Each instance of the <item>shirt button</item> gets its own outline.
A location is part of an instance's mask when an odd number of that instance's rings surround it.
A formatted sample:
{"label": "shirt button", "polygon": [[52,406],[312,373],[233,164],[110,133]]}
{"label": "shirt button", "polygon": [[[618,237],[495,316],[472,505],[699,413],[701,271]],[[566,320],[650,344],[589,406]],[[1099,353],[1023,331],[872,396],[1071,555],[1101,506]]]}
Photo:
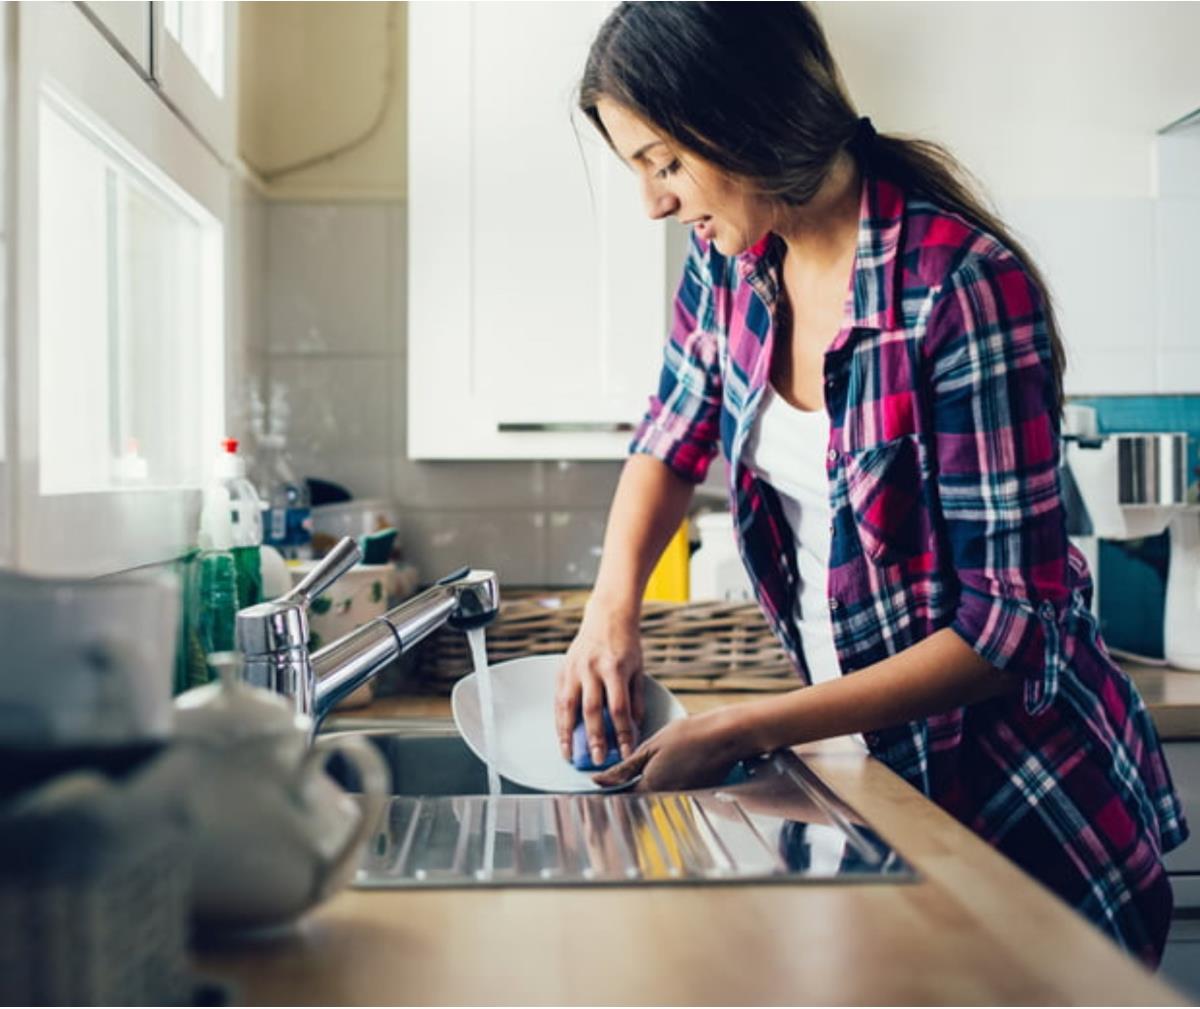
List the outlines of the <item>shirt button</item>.
{"label": "shirt button", "polygon": [[832,463],[837,461],[838,456],[838,452],[834,449],[829,449],[827,456],[828,460]]}

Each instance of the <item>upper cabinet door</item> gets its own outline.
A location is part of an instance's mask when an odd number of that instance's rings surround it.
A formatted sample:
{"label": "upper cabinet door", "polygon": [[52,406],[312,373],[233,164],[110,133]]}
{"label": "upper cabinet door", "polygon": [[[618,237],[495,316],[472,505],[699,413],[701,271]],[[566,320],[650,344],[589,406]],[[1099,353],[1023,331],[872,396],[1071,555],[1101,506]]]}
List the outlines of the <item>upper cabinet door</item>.
{"label": "upper cabinet door", "polygon": [[123,53],[136,67],[143,78],[149,79],[152,73],[151,56],[151,3],[126,0],[92,0],[79,5],[102,29]]}
{"label": "upper cabinet door", "polygon": [[574,106],[590,41],[612,4],[414,3],[409,7],[409,455],[414,458],[620,458],[656,384],[668,311],[666,229],[646,217],[635,178]]}
{"label": "upper cabinet door", "polygon": [[152,4],[153,78],[170,103],[227,165],[234,157],[236,117],[235,73],[237,5],[211,0],[156,0]]}

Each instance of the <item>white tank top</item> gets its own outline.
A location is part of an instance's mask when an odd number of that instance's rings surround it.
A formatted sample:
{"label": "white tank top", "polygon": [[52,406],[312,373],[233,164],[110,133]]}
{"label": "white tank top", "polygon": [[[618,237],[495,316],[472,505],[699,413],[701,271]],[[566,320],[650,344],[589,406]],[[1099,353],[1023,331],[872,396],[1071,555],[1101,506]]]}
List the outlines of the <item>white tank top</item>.
{"label": "white tank top", "polygon": [[826,454],[830,436],[830,424],[826,410],[805,411],[790,405],[768,382],[747,444],[746,462],[758,476],[775,489],[794,537],[800,582],[794,618],[813,685],[836,678],[842,673],[834,645],[827,591],[831,530],[831,514],[826,466]]}

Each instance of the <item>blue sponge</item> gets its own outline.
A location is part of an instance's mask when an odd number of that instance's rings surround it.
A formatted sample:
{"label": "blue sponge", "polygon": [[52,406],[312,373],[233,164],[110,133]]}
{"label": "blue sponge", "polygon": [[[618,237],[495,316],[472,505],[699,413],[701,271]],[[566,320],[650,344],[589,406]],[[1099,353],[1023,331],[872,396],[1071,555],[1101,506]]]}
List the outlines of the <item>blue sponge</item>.
{"label": "blue sponge", "polygon": [[572,763],[575,768],[582,771],[601,771],[620,762],[621,758],[616,738],[614,725],[606,705],[602,711],[607,747],[607,752],[602,764],[595,764],[592,760],[587,738],[586,726],[582,719],[576,725],[572,739]]}

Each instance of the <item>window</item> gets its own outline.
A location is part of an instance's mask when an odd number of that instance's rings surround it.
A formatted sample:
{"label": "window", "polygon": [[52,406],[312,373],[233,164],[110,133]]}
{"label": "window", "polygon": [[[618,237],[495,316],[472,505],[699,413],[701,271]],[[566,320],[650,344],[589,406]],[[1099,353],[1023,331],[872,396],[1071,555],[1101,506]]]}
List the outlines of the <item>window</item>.
{"label": "window", "polygon": [[16,436],[9,441],[21,463],[12,496],[15,502],[11,556],[19,568],[49,574],[98,574],[176,557],[195,543],[200,484],[224,424],[227,235],[231,178],[210,140],[132,66],[78,6],[66,3],[16,4],[16,193],[13,225],[16,320],[15,390]]}
{"label": "window", "polygon": [[38,289],[41,369],[39,378],[40,490],[43,495],[102,491],[129,485],[165,487],[200,486],[206,460],[203,424],[204,348],[221,347],[221,318],[204,307],[220,303],[222,225],[192,198],[64,94],[47,85],[41,97],[39,131]]}

